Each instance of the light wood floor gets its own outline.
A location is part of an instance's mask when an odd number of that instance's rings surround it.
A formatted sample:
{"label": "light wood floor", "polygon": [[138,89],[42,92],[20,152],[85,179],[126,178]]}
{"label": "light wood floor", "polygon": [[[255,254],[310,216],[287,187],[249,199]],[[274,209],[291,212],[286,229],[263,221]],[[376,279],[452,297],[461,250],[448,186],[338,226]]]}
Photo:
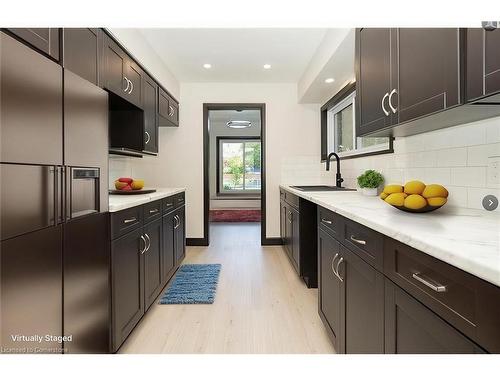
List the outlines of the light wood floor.
{"label": "light wood floor", "polygon": [[211,225],[211,243],[209,247],[188,247],[185,263],[221,263],[222,267],[215,302],[211,305],[152,305],[149,310],[121,348],[120,353],[326,353],[335,353],[317,312],[317,289],[308,289],[293,270],[281,246],[260,247],[260,223],[243,223],[227,224],[219,223]]}

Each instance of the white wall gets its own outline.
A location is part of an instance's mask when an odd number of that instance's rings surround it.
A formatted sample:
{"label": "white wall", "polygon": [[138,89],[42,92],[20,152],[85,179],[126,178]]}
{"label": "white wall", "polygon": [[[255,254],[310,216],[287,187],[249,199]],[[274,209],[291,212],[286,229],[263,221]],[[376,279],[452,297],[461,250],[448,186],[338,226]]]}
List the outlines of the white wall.
{"label": "white wall", "polygon": [[187,215],[187,237],[203,237],[203,103],[266,103],[266,158],[267,184],[266,188],[267,198],[267,237],[279,236],[279,186],[281,178],[281,168],[288,160],[298,157],[313,157],[319,160],[320,144],[319,105],[297,105],[297,89],[295,84],[181,83],[180,128],[160,128],[160,155],[158,159],[158,171],[156,177],[161,186],[186,186]]}
{"label": "white wall", "polygon": [[180,97],[180,86],[178,81],[163,62],[153,48],[149,45],[147,41],[137,29],[127,28],[109,28],[108,30],[148,71],[155,79],[177,99]]}

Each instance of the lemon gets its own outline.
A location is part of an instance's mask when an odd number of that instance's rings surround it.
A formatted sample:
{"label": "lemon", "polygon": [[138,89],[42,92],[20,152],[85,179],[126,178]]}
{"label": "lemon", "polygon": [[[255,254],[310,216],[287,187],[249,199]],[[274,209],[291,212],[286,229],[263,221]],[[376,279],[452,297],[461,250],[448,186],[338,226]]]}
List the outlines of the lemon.
{"label": "lemon", "polygon": [[447,198],[441,197],[434,197],[432,198],[428,198],[427,201],[430,206],[437,207],[443,206],[447,201]]}
{"label": "lemon", "polygon": [[387,198],[389,194],[388,194],[384,192],[383,192],[380,194],[380,198],[383,200],[385,200],[385,198]]}
{"label": "lemon", "polygon": [[443,185],[435,184],[431,184],[427,186],[426,186],[423,192],[422,193],[423,197],[427,198],[431,198],[438,197],[447,198],[449,193],[448,193],[447,189],[442,186]]}
{"label": "lemon", "polygon": [[404,192],[408,194],[422,194],[426,186],[423,182],[416,180],[414,181],[410,181],[405,184],[404,188]]}
{"label": "lemon", "polygon": [[402,193],[403,191],[403,186],[394,184],[392,185],[386,185],[383,190],[383,193],[389,195],[393,193]]}
{"label": "lemon", "polygon": [[421,209],[427,205],[427,200],[420,195],[416,194],[412,194],[408,196],[407,196],[404,201],[404,206],[407,208],[415,210]]}
{"label": "lemon", "polygon": [[404,205],[405,198],[407,197],[407,194],[401,192],[399,193],[394,193],[389,195],[385,200],[388,204],[395,206],[399,206],[399,207]]}
{"label": "lemon", "polygon": [[134,179],[132,183],[131,184],[132,189],[135,190],[141,190],[144,186],[144,180],[138,179]]}

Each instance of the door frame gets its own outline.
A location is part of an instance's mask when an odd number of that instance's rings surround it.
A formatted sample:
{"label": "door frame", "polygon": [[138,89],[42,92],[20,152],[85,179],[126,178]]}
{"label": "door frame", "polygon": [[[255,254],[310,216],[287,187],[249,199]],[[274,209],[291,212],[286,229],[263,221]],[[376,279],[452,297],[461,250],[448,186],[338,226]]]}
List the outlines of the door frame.
{"label": "door frame", "polygon": [[261,245],[271,245],[278,244],[275,238],[268,238],[266,234],[266,135],[266,103],[203,103],[203,189],[204,211],[203,219],[204,221],[204,237],[195,242],[202,246],[209,246],[209,214],[210,206],[209,163],[210,153],[209,144],[210,140],[209,135],[208,117],[210,110],[260,110],[261,122],[261,135],[260,133],[262,155],[261,156]]}

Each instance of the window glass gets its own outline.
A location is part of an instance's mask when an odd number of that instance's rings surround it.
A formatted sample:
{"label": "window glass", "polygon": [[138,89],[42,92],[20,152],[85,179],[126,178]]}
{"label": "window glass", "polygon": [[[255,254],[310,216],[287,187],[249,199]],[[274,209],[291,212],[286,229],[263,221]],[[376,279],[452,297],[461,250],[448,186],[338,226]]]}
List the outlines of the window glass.
{"label": "window glass", "polygon": [[260,140],[225,140],[223,138],[220,142],[219,167],[220,172],[219,177],[220,192],[225,193],[239,193],[258,192],[261,188],[261,144]]}

